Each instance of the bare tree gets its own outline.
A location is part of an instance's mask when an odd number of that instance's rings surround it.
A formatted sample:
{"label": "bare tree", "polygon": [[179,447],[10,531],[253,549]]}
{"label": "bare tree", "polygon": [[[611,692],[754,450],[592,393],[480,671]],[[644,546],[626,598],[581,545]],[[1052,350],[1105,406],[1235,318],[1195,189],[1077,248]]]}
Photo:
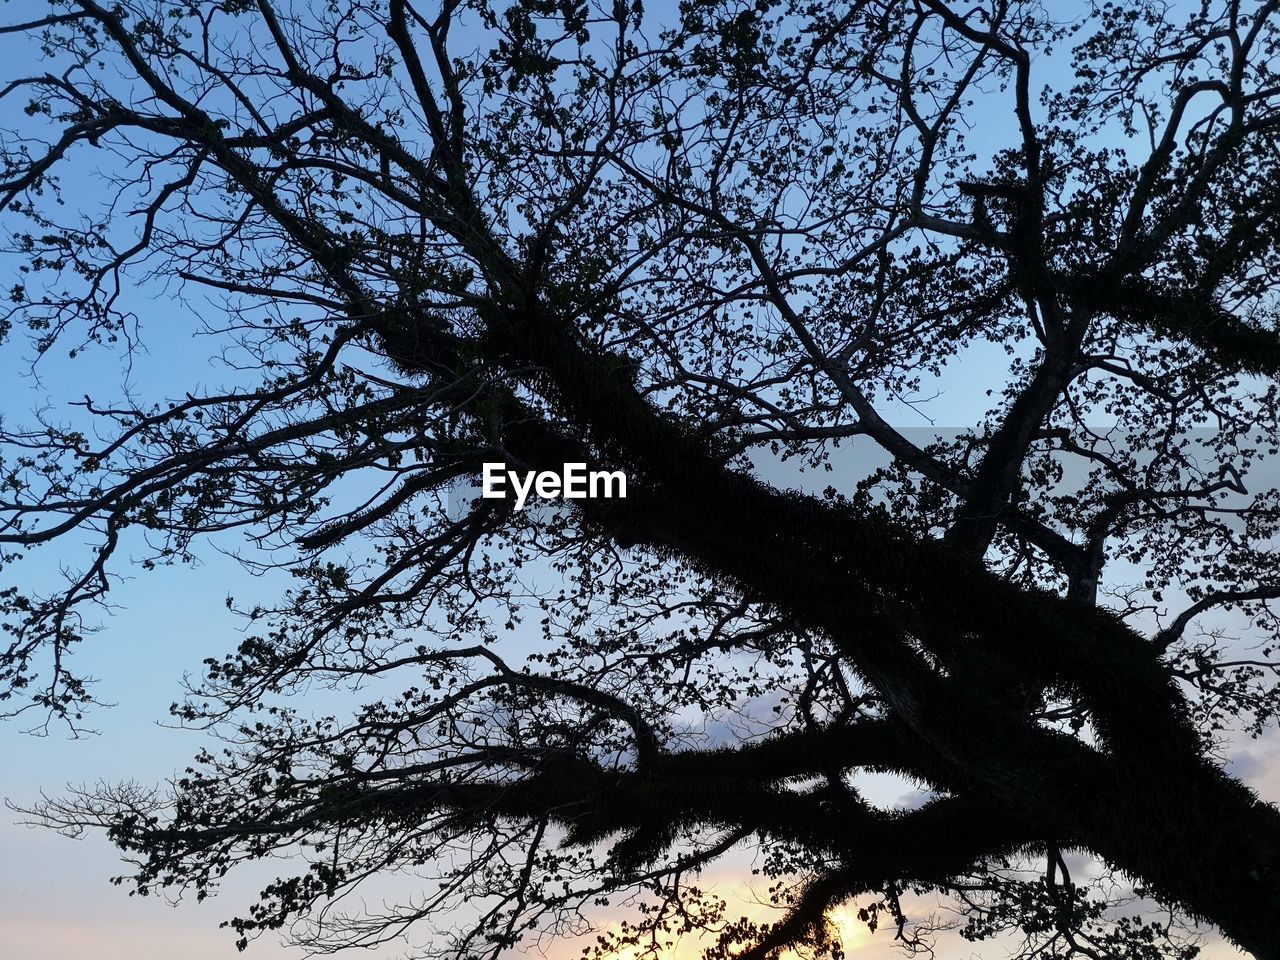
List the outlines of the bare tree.
{"label": "bare tree", "polygon": [[[131,551],[143,566],[191,559],[211,536],[248,538],[246,561],[288,568],[299,581],[274,607],[249,608],[250,636],[174,708],[179,720],[219,731],[228,743],[163,789],[103,788],[46,802],[38,817],[69,830],[103,826],[130,860],[136,889],[210,892],[235,864],[286,852],[304,859],[234,925],[244,939],[287,925],[316,950],[382,943],[425,921],[434,954],[486,958],[533,936],[568,936],[595,904],[639,897],[646,909],[599,953],[627,945],[656,954],[675,932],[713,929],[712,955],[762,959],[799,945],[839,953],[824,916],[846,900],[920,949],[919,895],[950,897],[973,940],[1020,930],[1026,955],[1189,956],[1167,916],[1121,917],[1067,869],[1070,850],[1109,864],[1151,902],[1214,925],[1257,958],[1280,958],[1280,813],[1222,770],[1214,739],[1225,730],[1263,731],[1276,715],[1274,551],[1280,496],[1257,468],[1277,451],[1275,279],[1280,251],[1280,26],[1275,2],[1048,4],[1010,0],[687,1],[664,17],[627,2],[336,0],[55,1],[42,16],[1,27],[41,52],[37,70],[8,65],[2,201],[16,277],[3,329],[93,364],[146,340],[136,287],[219,308],[205,342],[229,364],[226,388],[172,398],[91,399],[25,428],[5,425],[0,537],[15,585],[26,550],[96,535],[94,551],[57,596],[5,591],[7,706],[76,720],[92,694],[67,657]],[[962,437],[917,444],[888,414],[986,341],[1006,346],[1008,373],[990,375],[987,419]],[[454,493],[498,459],[526,471],[580,463],[627,474],[628,496],[534,511]],[[695,884],[701,867],[751,847],[786,911],[774,924],[737,920]],[[889,464],[813,495],[774,488],[759,473],[779,456],[822,470],[841,443],[876,443]],[[419,898],[383,915],[341,912],[342,897],[376,874],[435,871]],[[851,776],[865,770],[897,772],[934,794],[916,810],[888,812],[866,801]],[[397,691],[342,717],[313,717],[300,693],[323,686]],[[1193,629],[1220,609],[1243,615],[1260,652]],[[1100,593],[1109,562],[1142,572],[1124,596]],[[539,634],[531,653],[509,637]]]}

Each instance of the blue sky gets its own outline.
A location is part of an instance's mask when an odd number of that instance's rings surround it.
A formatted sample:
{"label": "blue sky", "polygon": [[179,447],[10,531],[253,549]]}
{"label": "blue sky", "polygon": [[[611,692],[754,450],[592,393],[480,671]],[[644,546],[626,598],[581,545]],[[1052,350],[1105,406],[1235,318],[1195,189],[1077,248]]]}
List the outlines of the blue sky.
{"label": "blue sky", "polygon": [[[0,795],[20,804],[34,801],[41,790],[56,792],[68,783],[131,779],[146,783],[161,781],[182,768],[201,743],[201,734],[161,726],[185,672],[198,672],[202,658],[231,649],[238,641],[241,622],[225,608],[225,597],[273,596],[272,582],[251,578],[231,559],[206,548],[200,566],[161,569],[121,583],[111,597],[121,607],[77,654],[77,667],[99,679],[98,695],[116,706],[98,710],[88,719],[98,734],[69,740],[56,725],[45,738],[23,734],[26,718],[0,726]],[[76,841],[16,824],[16,815],[0,811],[0,953],[18,960],[158,960],[234,957],[233,935],[217,929],[217,922],[235,913],[275,871],[254,867],[234,872],[220,898],[172,909],[163,900],[132,898],[106,880],[120,869],[112,849],[99,837]],[[130,384],[147,397],[172,395],[224,382],[231,374],[211,364],[206,343],[192,336],[198,325],[190,310],[158,285],[132,290],[130,296],[140,315],[145,350],[134,357],[127,376],[109,350],[91,351],[73,361],[51,355],[30,373],[28,349],[20,337],[0,350],[0,412],[19,421],[33,408],[52,401],[55,410],[87,392],[106,400]],[[1000,346],[985,344],[975,349],[933,388],[941,393],[915,408],[902,406],[888,415],[903,427],[963,427],[977,422],[987,408],[986,386],[1004,371],[1007,359]],[[1241,747],[1238,771],[1270,798],[1280,801],[1280,738]],[[54,582],[60,560],[75,561],[47,550],[15,569],[26,585]],[[65,183],[72,202],[93,197],[103,188],[86,164],[75,167],[82,179]],[[31,48],[12,38],[0,38],[0,52],[12,62],[31,57]],[[265,940],[251,947],[250,955],[284,958],[301,955]],[[891,802],[901,797],[901,786],[880,784],[879,799]],[[1006,129],[1006,120],[989,117],[989,138]],[[401,955],[398,947],[362,955],[373,960]],[[738,881],[726,872],[721,881],[733,887]]]}

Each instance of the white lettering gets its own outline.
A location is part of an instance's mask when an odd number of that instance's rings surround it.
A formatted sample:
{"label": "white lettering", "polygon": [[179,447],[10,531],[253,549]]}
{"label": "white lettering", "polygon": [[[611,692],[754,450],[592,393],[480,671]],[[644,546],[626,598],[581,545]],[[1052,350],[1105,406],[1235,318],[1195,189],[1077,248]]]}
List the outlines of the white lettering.
{"label": "white lettering", "polygon": [[563,496],[567,499],[585,499],[588,495],[588,490],[586,484],[586,464],[581,462],[565,463],[563,476],[564,484]]}
{"label": "white lettering", "polygon": [[483,466],[483,478],[482,497],[490,499],[505,499],[506,494],[497,486],[505,481],[505,463],[485,462]]}
{"label": "white lettering", "polygon": [[560,493],[561,487],[561,477],[553,472],[547,471],[538,474],[536,480],[536,491],[539,497],[546,499],[556,498]]}
{"label": "white lettering", "polygon": [[512,486],[517,495],[516,506],[516,510],[522,510],[524,506],[531,488],[533,487],[535,479],[535,474],[532,470],[526,473],[523,485],[519,476],[515,471],[508,471]]}
{"label": "white lettering", "polygon": [[523,510],[531,494],[535,493],[541,499],[626,498],[627,477],[623,471],[589,471],[585,462],[564,463],[562,471],[527,471],[523,473],[507,469],[504,463],[484,462],[482,466],[482,497],[488,499],[507,499],[507,484],[515,493],[515,509]]}
{"label": "white lettering", "polygon": [[[626,498],[627,478],[622,471],[607,472],[603,471],[593,471],[590,476],[590,497],[595,498],[601,497],[606,498]],[[603,492],[598,492],[597,482],[603,486]]]}

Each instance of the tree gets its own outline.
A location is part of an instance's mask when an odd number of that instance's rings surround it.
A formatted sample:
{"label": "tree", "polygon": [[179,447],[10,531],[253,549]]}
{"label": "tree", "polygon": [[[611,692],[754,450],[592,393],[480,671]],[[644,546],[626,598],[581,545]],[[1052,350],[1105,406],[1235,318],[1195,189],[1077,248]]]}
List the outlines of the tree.
{"label": "tree", "polygon": [[[139,288],[203,309],[229,384],[175,398],[97,399],[3,435],[7,704],[76,720],[93,695],[67,656],[121,568],[192,560],[210,536],[248,538],[245,562],[287,569],[298,581],[275,606],[243,610],[252,630],[173,710],[227,738],[165,789],[103,788],[47,801],[36,815],[67,830],[102,826],[130,860],[136,889],[209,891],[236,864],[288,851],[307,861],[233,924],[244,939],[289,924],[317,949],[379,942],[422,920],[461,924],[431,941],[440,955],[491,957],[537,933],[565,934],[594,903],[638,896],[645,909],[600,949],[653,950],[677,931],[714,926],[713,955],[765,959],[796,945],[838,954],[823,917],[848,900],[916,946],[908,911],[924,892],[952,898],[972,939],[1020,931],[1027,954],[1146,957],[1191,953],[1161,916],[1121,917],[1067,869],[1066,851],[1084,851],[1181,916],[1210,922],[1258,958],[1280,958],[1280,813],[1226,773],[1215,751],[1224,730],[1263,731],[1276,715],[1274,543],[1280,500],[1258,468],[1277,452],[1280,3],[951,4],[942,0],[688,0],[666,15],[621,2],[334,0],[327,4],[58,0],[31,22],[7,25],[44,59],[8,82],[2,201],[17,278],[3,329],[30,329],[37,354],[68,350],[89,364],[139,344]],[[1007,374],[990,373],[988,418],[961,437],[920,445],[889,422],[894,398],[912,398],[986,342],[1007,348]],[[629,495],[538,511],[456,493],[494,460],[535,471],[576,463],[626,472]],[[774,924],[737,921],[695,883],[698,869],[750,846],[786,910]],[[771,487],[759,474],[779,457],[822,471],[839,445],[871,440],[889,465],[812,494]],[[317,912],[373,875],[399,869],[437,870],[442,882],[389,916]],[[97,545],[61,593],[21,591],[21,555],[89,532]],[[851,773],[892,771],[932,791],[916,810],[883,811],[860,796]],[[316,717],[299,694],[323,687],[393,691],[345,716]],[[1205,625],[1232,610],[1260,653]],[[1107,570],[1138,571],[1129,590],[1107,593]]]}

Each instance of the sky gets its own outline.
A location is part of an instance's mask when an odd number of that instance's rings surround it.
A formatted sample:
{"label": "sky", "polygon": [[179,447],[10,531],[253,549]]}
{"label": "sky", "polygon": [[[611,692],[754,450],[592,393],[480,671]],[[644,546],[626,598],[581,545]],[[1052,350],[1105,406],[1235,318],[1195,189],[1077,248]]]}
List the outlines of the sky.
{"label": "sky", "polygon": [[[17,805],[34,802],[42,791],[56,793],[68,784],[127,779],[154,784],[180,771],[200,745],[201,734],[167,727],[162,723],[186,673],[198,671],[202,659],[234,647],[242,624],[225,607],[226,594],[272,596],[271,580],[254,580],[226,556],[206,549],[199,567],[164,568],[125,582],[112,592],[118,611],[77,655],[78,666],[99,679],[99,696],[115,704],[89,717],[96,734],[71,739],[56,725],[43,737],[24,732],[26,722],[0,723],[0,796]],[[74,840],[21,825],[21,815],[0,809],[0,956],[8,960],[219,960],[235,956],[234,936],[216,925],[245,906],[274,871],[252,868],[235,871],[218,897],[201,904],[132,897],[108,880],[121,869],[112,849],[100,836]],[[128,380],[149,395],[181,393],[199,383],[217,383],[226,373],[211,366],[203,343],[192,339],[193,324],[188,309],[157,290],[137,290],[146,350],[135,358]],[[17,420],[52,395],[117,392],[124,382],[119,372],[91,354],[73,363],[54,356],[31,373],[21,342],[0,349],[0,412]],[[898,424],[908,428],[961,427],[975,423],[986,409],[985,389],[993,371],[1003,372],[1006,359],[1001,347],[987,345],[976,349],[939,384],[940,396],[896,411]],[[1232,769],[1268,799],[1280,801],[1280,737],[1273,735],[1232,747]],[[706,882],[754,916],[765,915],[742,868],[729,864],[711,871]],[[835,918],[867,960],[889,953],[888,935],[857,933],[847,912]],[[884,805],[911,802],[904,784],[867,782],[868,796]],[[57,575],[58,558],[49,552],[24,566],[22,576],[44,583]],[[302,955],[267,938],[252,945],[248,956],[285,960]],[[90,195],[102,185],[87,173],[66,185],[72,197]],[[11,61],[35,56],[30,49],[4,37],[0,52]],[[580,945],[561,945],[548,954],[550,960],[568,960]],[[686,943],[668,960],[694,960],[697,944]],[[360,955],[375,960],[401,956],[402,946]],[[1231,957],[1235,952],[1221,944],[1212,946],[1209,956]],[[966,945],[957,945],[957,957],[974,951]]]}
{"label": "sky", "polygon": [[[118,610],[76,654],[77,665],[98,680],[98,695],[114,705],[95,710],[89,718],[97,733],[71,740],[56,724],[45,737],[23,734],[24,722],[0,723],[0,796],[20,806],[71,784],[126,780],[157,784],[182,769],[201,743],[200,733],[171,728],[162,723],[186,673],[197,672],[201,661],[236,645],[242,623],[225,608],[229,591],[240,600],[272,596],[273,584],[247,576],[238,564],[216,551],[204,550],[199,566],[163,568],[129,579],[112,591]],[[27,960],[147,960],[227,960],[236,955],[233,935],[217,924],[241,911],[274,872],[258,864],[232,872],[219,896],[201,904],[134,897],[108,879],[121,871],[114,850],[99,836],[72,839],[20,824],[21,816],[0,809],[0,957]],[[204,355],[168,316],[159,316],[149,355],[137,359],[132,375],[137,382],[204,375]],[[982,408],[975,372],[1002,363],[1001,356],[977,356],[941,385],[943,393],[914,413],[904,408],[899,419],[919,431],[942,429],[907,420],[910,416],[976,420]],[[1231,769],[1266,798],[1280,802],[1280,735],[1234,745]],[[771,911],[758,902],[763,893],[751,885],[745,861],[714,867],[703,881],[752,918],[766,919]],[[0,408],[10,415],[41,402],[52,384],[71,376],[65,368],[44,371],[44,385],[4,376]],[[864,960],[895,955],[888,932],[869,936],[845,909],[835,918]],[[888,806],[907,806],[913,799],[911,788],[892,778],[864,777],[859,784],[870,800]],[[268,936],[250,946],[248,956],[287,960],[304,955]],[[573,960],[582,944],[566,942],[546,947],[546,960]],[[866,457],[852,455],[837,467],[837,474],[863,475]],[[697,960],[698,943],[687,939],[666,960]],[[54,576],[54,558],[46,553],[25,575]],[[1238,955],[1228,945],[1211,942],[1205,957],[1216,960]],[[402,945],[359,955],[379,960],[403,956]],[[953,956],[995,955],[958,941]],[[777,481],[806,483],[806,478],[776,476]],[[825,474],[811,478],[821,486],[833,479]],[[13,370],[13,350],[0,353]],[[77,374],[77,388],[94,387]]]}

